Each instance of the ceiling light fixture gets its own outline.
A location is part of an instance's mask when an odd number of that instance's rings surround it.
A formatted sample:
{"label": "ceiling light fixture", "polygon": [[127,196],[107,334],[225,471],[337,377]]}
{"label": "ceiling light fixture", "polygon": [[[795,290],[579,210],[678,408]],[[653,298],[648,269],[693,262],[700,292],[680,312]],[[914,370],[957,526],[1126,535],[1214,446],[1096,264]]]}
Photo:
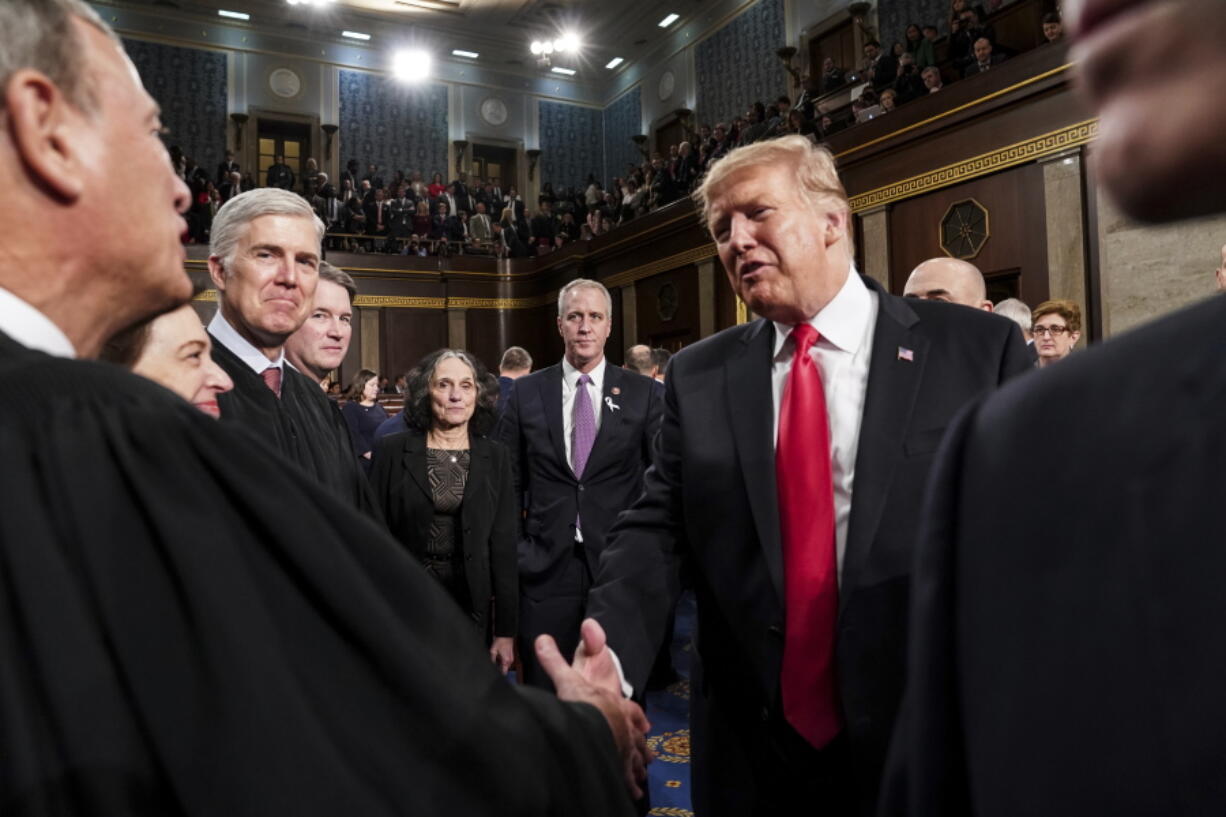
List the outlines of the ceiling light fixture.
{"label": "ceiling light fixture", "polygon": [[418,49],[403,49],[393,54],[392,65],[392,74],[398,79],[409,81],[421,81],[430,75],[432,64],[432,57],[428,52]]}
{"label": "ceiling light fixture", "polygon": [[218,10],[218,15],[224,17],[239,20],[243,20],[245,21],[250,19],[250,15],[246,13],[226,10]]}
{"label": "ceiling light fixture", "polygon": [[606,64],[606,69],[615,69],[625,61],[622,57],[615,57]]}
{"label": "ceiling light fixture", "polygon": [[577,52],[580,48],[580,42],[577,34],[570,32],[566,32],[559,38],[554,43],[556,50],[560,52]]}
{"label": "ceiling light fixture", "polygon": [[458,49],[453,49],[451,53],[455,56],[472,59],[476,59],[480,56],[478,52],[476,52]]}
{"label": "ceiling light fixture", "polygon": [[670,26],[679,19],[679,15],[675,13],[670,13],[658,23],[658,26],[662,28],[666,28]]}
{"label": "ceiling light fixture", "polygon": [[551,72],[555,73],[570,76],[576,75],[576,70],[574,69],[567,68],[556,66],[551,68]]}
{"label": "ceiling light fixture", "polygon": [[371,39],[371,35],[359,32],[351,31],[345,30],[347,31],[342,31],[342,36],[348,38],[357,40],[368,41]]}

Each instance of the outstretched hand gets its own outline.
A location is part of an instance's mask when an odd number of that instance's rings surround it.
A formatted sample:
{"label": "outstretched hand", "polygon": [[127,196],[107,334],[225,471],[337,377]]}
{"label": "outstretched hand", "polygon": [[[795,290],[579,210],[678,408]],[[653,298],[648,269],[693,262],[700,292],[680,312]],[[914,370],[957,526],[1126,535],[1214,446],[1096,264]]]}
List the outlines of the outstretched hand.
{"label": "outstretched hand", "polygon": [[[577,655],[575,666],[568,664],[551,636],[541,635],[535,642],[537,658],[554,685],[558,696],[562,700],[583,702],[595,706],[606,719],[623,766],[623,777],[628,791],[634,799],[642,798],[646,775],[646,766],[650,759],[650,751],[646,744],[646,733],[651,726],[639,706],[621,695],[615,666],[613,670],[614,688],[590,680],[579,668],[580,660]],[[587,641],[588,632],[599,639],[599,648],[587,658],[598,658],[600,652],[608,653],[604,646],[604,632],[595,621],[584,621],[584,642],[579,651],[592,646]],[[612,662],[606,654],[604,660]],[[589,624],[596,628],[593,632]]]}

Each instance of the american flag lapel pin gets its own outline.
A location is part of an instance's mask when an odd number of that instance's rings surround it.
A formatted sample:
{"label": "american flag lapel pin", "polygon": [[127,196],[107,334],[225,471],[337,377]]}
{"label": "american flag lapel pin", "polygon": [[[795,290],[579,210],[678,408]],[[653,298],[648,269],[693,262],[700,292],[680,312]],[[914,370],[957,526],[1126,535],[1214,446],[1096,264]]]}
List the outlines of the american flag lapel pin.
{"label": "american flag lapel pin", "polygon": [[914,351],[908,348],[900,346],[897,352],[897,359],[909,362],[914,362]]}

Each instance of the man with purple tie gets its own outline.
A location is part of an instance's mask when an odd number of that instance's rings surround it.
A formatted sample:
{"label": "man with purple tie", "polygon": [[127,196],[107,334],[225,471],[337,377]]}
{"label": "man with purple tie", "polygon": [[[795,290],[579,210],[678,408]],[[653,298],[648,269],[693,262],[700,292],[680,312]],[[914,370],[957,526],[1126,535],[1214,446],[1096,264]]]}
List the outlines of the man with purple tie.
{"label": "man with purple tie", "polygon": [[554,635],[564,656],[574,653],[587,604],[587,595],[609,529],[617,515],[639,495],[652,441],[663,407],[650,378],[607,364],[603,349],[611,331],[612,305],[608,291],[599,282],[576,278],[559,292],[557,326],[566,347],[562,362],[518,379],[494,435],[510,448],[518,495],[524,497],[524,520],[519,546],[521,598],[519,648],[525,682],[548,688],[550,682],[537,663],[532,645],[538,634]]}

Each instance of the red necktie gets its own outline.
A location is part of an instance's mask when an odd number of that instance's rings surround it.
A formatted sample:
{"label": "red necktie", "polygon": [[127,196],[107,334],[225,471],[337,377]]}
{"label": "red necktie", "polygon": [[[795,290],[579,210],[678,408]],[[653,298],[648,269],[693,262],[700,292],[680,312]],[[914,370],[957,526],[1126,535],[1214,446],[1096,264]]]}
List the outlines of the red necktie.
{"label": "red necktie", "polygon": [[282,374],[281,368],[274,366],[270,366],[261,372],[262,377],[266,386],[280,399],[281,394]]}
{"label": "red necktie", "polygon": [[822,748],[839,732],[841,725],[834,664],[838,595],[831,454],[826,403],[820,373],[809,352],[819,335],[808,323],[796,325],[791,334],[794,344],[793,360],[784,391],[780,413],[776,464],[785,584],[785,642],[781,677],[784,717],[813,747]]}

